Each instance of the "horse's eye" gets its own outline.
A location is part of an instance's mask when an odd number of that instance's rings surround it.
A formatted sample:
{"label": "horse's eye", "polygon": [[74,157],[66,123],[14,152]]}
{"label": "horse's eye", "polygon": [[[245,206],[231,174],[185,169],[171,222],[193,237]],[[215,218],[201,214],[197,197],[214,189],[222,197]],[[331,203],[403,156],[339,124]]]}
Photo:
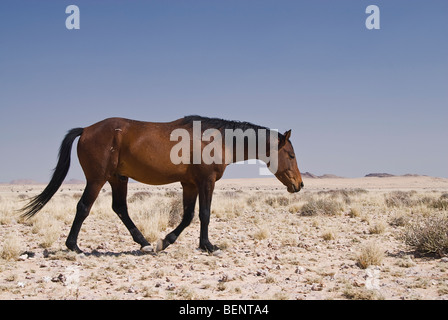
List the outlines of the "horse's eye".
{"label": "horse's eye", "polygon": [[295,155],[293,154],[289,154],[289,157],[292,159],[296,158],[295,157]]}

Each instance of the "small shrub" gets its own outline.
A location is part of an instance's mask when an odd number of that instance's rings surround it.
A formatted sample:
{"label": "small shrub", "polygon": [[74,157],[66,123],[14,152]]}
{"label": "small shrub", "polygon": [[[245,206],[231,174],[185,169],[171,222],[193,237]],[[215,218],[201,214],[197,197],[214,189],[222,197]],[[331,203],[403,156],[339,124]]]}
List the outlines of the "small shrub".
{"label": "small shrub", "polygon": [[431,207],[435,209],[442,210],[448,210],[448,199],[443,196],[445,195],[443,195],[438,199],[436,199],[432,201],[429,205],[429,207]]}
{"label": "small shrub", "polygon": [[440,197],[441,200],[448,200],[448,193],[443,193]]}
{"label": "small shrub", "polygon": [[44,248],[48,248],[52,246],[54,242],[55,242],[59,239],[60,233],[60,226],[56,223],[51,223],[42,230],[40,230],[41,237],[40,242],[40,246]]}
{"label": "small shrub", "polygon": [[347,190],[331,190],[329,191],[332,199],[336,199],[338,198],[342,199],[343,202],[350,205],[351,201],[350,197],[351,193]]}
{"label": "small shrub", "polygon": [[385,202],[388,207],[403,207],[401,206],[409,207],[414,206],[415,202],[412,198],[412,196],[417,192],[413,191],[406,192],[404,191],[394,191],[384,196],[386,197],[385,198]]}
{"label": "small shrub", "polygon": [[361,215],[361,211],[360,209],[356,207],[352,207],[351,209],[350,207],[349,216],[352,218],[359,217]]}
{"label": "small shrub", "polygon": [[241,196],[242,191],[240,190],[238,191],[227,191],[223,192],[223,196],[230,199],[236,199]]}
{"label": "small shrub", "polygon": [[287,206],[290,204],[290,200],[288,197],[284,196],[276,196],[272,197],[273,196],[266,198],[265,203],[272,207],[283,206]]}
{"label": "small shrub", "polygon": [[260,226],[262,227],[258,227],[258,229],[253,235],[254,239],[259,240],[267,239],[270,235],[270,233],[268,227],[264,226]]}
{"label": "small shrub", "polygon": [[129,203],[133,203],[139,201],[143,201],[148,198],[152,196],[153,195],[149,192],[140,191],[135,193],[131,196],[129,197],[128,201]]}
{"label": "small shrub", "polygon": [[21,241],[18,236],[14,233],[10,233],[5,239],[3,242],[3,246],[0,251],[0,257],[6,260],[16,260],[19,256],[22,251]]}
{"label": "small shrub", "polygon": [[345,288],[343,292],[343,296],[348,299],[355,300],[381,300],[385,299],[375,290],[372,290],[364,288],[362,288],[354,287],[350,285]]}
{"label": "small shrub", "polygon": [[305,216],[326,215],[336,215],[343,210],[343,205],[339,202],[334,200],[326,199],[319,199],[317,200],[310,200],[302,207],[301,211],[301,215]]}
{"label": "small shrub", "polygon": [[183,216],[183,200],[180,198],[176,198],[171,201],[169,215],[168,225],[172,227],[174,227],[178,225],[181,221]]}
{"label": "small shrub", "polygon": [[377,243],[373,242],[369,242],[369,243],[365,245],[362,247],[360,252],[357,257],[357,264],[358,264],[360,268],[365,269],[369,266],[372,265],[381,265],[382,261],[384,257],[384,253],[382,249],[379,247]]}
{"label": "small shrub", "polygon": [[372,234],[380,234],[384,233],[386,229],[386,224],[382,221],[380,221],[374,224],[369,227],[369,233]]}
{"label": "small shrub", "polygon": [[28,196],[24,194],[20,194],[17,196],[19,200],[24,200],[28,199]]}
{"label": "small shrub", "polygon": [[397,213],[390,219],[389,224],[394,227],[401,227],[405,226],[409,223],[410,217],[407,215],[403,213]]}
{"label": "small shrub", "polygon": [[165,192],[165,197],[177,197],[181,195],[181,193],[177,191],[171,190],[169,190]]}
{"label": "small shrub", "polygon": [[189,288],[186,286],[182,286],[175,292],[177,296],[177,298],[178,298],[182,300],[193,300],[195,297],[194,291],[193,291]]}
{"label": "small shrub", "polygon": [[77,201],[79,201],[81,198],[82,197],[82,193],[81,192],[77,192],[73,194],[72,197],[74,199]]}
{"label": "small shrub", "polygon": [[300,212],[301,207],[300,206],[296,204],[293,204],[289,206],[288,211],[290,213],[296,213]]}
{"label": "small shrub", "polygon": [[282,206],[286,206],[290,204],[290,199],[288,197],[284,196],[278,196],[276,200],[279,205]]}
{"label": "small shrub", "polygon": [[256,204],[259,199],[259,197],[257,196],[251,196],[249,197],[248,197],[246,201],[248,205],[252,207],[252,208],[255,207]]}
{"label": "small shrub", "polygon": [[364,189],[358,188],[354,188],[356,189],[350,189],[346,190],[341,189],[324,191],[319,191],[318,194],[321,195],[329,195],[330,198],[333,199],[341,198],[344,203],[349,204],[351,203],[351,196],[355,196],[368,193],[368,191]]}
{"label": "small shrub", "polygon": [[413,248],[418,252],[425,254],[437,254],[441,256],[448,253],[448,216],[446,215],[438,214],[427,217],[418,219],[406,226],[403,236],[405,243]]}
{"label": "small shrub", "polygon": [[336,232],[334,230],[328,229],[323,232],[321,236],[322,236],[322,238],[326,241],[335,240],[337,236],[336,237]]}

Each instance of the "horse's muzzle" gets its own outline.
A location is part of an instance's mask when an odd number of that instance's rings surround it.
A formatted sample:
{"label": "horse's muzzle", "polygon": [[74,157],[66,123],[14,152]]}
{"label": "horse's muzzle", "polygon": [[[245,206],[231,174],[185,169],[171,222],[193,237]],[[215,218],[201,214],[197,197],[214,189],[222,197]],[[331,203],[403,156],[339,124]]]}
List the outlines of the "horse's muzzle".
{"label": "horse's muzzle", "polygon": [[302,182],[297,186],[296,187],[293,183],[290,188],[287,188],[288,192],[293,193],[299,192],[304,186],[304,183]]}

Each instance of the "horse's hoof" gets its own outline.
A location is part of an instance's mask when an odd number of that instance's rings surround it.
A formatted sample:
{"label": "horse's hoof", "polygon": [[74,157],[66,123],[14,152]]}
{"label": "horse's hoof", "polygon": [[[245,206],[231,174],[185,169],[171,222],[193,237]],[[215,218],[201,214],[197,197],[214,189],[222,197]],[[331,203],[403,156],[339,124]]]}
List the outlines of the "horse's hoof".
{"label": "horse's hoof", "polygon": [[73,251],[78,254],[82,254],[84,253],[76,244],[72,245],[74,244],[66,244],[67,248],[71,251]]}
{"label": "horse's hoof", "polygon": [[212,243],[209,243],[205,244],[200,244],[200,249],[205,252],[211,254],[217,251],[220,251],[220,248],[218,246],[214,245],[210,244]]}
{"label": "horse's hoof", "polygon": [[155,250],[155,252],[159,252],[164,250],[164,246],[162,238],[161,240],[160,238],[157,242]]}
{"label": "horse's hoof", "polygon": [[144,253],[151,253],[153,252],[153,248],[151,246],[147,245],[148,246],[143,246],[140,250]]}

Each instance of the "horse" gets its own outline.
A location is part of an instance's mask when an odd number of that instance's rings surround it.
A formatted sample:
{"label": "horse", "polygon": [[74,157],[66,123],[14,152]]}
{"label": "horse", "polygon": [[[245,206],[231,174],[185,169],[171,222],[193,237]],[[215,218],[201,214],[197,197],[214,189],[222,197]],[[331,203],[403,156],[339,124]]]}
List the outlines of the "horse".
{"label": "horse", "polygon": [[[216,181],[222,177],[227,166],[237,161],[252,158],[261,159],[257,153],[250,153],[246,150],[248,141],[247,136],[238,143],[244,143],[243,159],[237,159],[234,152],[230,158],[221,163],[211,163],[188,161],[184,163],[172,163],[172,149],[180,142],[172,137],[176,129],[192,134],[195,122],[201,124],[201,133],[213,128],[217,133],[225,133],[229,130],[254,130],[257,141],[261,141],[259,132],[266,130],[272,134],[273,130],[247,122],[227,120],[197,116],[187,116],[170,122],[146,122],[120,118],[109,118],[84,128],[75,128],[68,131],[60,146],[57,164],[49,183],[41,193],[31,198],[27,204],[21,209],[23,217],[30,218],[39,212],[55,194],[62,184],[69,170],[72,145],[78,136],[77,152],[78,158],[86,179],[86,186],[76,208],[76,214],[65,243],[68,249],[79,253],[83,253],[77,244],[78,234],[104,184],[108,181],[112,190],[112,208],[127,228],[135,242],[140,245],[140,250],[146,253],[155,251],[129,217],[127,205],[127,189],[129,179],[152,185],[160,185],[181,182],[183,197],[183,216],[179,225],[163,239],[157,240],[155,252],[163,250],[175,242],[181,233],[192,221],[196,202],[199,197],[199,209],[200,227],[199,248],[210,253],[220,249],[210,242],[208,231],[212,197]],[[283,134],[276,131],[277,150],[271,149],[272,141],[267,139],[264,146],[260,145],[277,158],[276,178],[286,186],[289,193],[299,192],[304,186],[290,139],[291,129]],[[231,149],[224,144],[222,151],[227,154],[239,146],[236,142]],[[200,139],[199,146],[203,151],[211,143]],[[195,156],[191,154],[187,158],[191,159]],[[192,144],[196,142],[189,140]]]}

